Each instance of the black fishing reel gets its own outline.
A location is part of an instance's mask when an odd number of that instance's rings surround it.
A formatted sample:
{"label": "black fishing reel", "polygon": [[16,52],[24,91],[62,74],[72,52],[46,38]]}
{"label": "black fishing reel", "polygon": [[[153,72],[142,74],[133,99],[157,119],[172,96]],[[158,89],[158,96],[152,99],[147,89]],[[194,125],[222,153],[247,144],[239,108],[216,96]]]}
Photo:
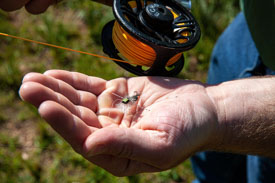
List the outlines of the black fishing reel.
{"label": "black fishing reel", "polygon": [[[141,65],[116,61],[116,63],[128,71],[137,75],[158,76],[175,76],[181,71],[184,65],[184,57],[181,53],[194,47],[200,38],[200,29],[198,24],[188,9],[178,2],[180,0],[114,0],[113,10],[116,20],[125,31],[134,38],[143,43],[151,47],[154,51],[156,55],[153,64],[150,66],[145,67]],[[103,51],[112,58],[123,60],[118,50],[114,44],[112,35],[115,19],[105,25],[102,31],[102,39]],[[167,65],[168,61],[177,54],[180,54],[180,58],[170,65]]]}

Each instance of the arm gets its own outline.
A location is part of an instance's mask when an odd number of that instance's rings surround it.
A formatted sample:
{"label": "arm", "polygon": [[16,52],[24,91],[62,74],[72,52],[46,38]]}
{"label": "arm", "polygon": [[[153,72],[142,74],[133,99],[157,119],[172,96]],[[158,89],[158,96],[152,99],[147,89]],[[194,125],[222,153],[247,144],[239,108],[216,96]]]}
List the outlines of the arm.
{"label": "arm", "polygon": [[217,110],[219,125],[217,134],[220,134],[216,142],[212,143],[210,147],[211,150],[247,154],[254,154],[266,156],[273,158],[275,158],[275,77],[262,77],[260,78],[256,78],[244,79],[226,82],[216,86],[211,86],[207,88],[208,93],[214,102]]}

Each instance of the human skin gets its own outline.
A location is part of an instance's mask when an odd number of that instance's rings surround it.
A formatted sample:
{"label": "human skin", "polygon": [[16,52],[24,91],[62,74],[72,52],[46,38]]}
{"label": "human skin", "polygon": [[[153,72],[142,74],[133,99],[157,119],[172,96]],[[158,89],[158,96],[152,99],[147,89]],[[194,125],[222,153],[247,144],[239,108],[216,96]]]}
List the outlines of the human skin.
{"label": "human skin", "polygon": [[[248,154],[256,154],[275,158],[275,78],[259,78],[239,80],[222,83],[218,85],[208,85],[195,81],[161,77],[146,77],[120,78],[108,81],[74,72],[51,70],[43,74],[31,73],[25,76],[19,92],[22,99],[37,107],[40,115],[71,145],[74,150],[91,162],[105,169],[116,176],[125,176],[145,172],[154,172],[169,169],[179,164],[195,153],[201,151],[208,150]],[[121,97],[130,96],[136,92],[140,94],[137,101],[126,104],[121,103]]]}
{"label": "human skin", "polygon": [[[22,8],[23,6],[29,13],[34,14],[40,14],[46,11],[49,7],[50,6],[56,4],[62,0],[1,0],[0,5],[0,9],[1,9],[8,12],[17,10]],[[112,6],[112,1],[110,0],[95,0],[95,1],[105,5]]]}
{"label": "human skin", "polygon": [[0,4],[0,8],[5,11],[14,11],[22,8],[23,7],[30,13],[34,14],[38,14],[42,13],[46,11],[50,5],[56,4],[59,1],[57,0],[1,0]]}
{"label": "human skin", "polygon": [[[79,153],[91,162],[100,166],[117,176],[131,175],[142,172],[152,172],[165,170],[177,165],[196,152],[208,150],[248,154],[256,154],[274,158],[275,154],[275,100],[275,93],[274,78],[263,78],[240,80],[224,83],[215,86],[211,86],[193,81],[180,80],[175,78],[149,77],[123,78],[107,81],[98,78],[86,76],[82,74],[63,71],[50,71],[43,74],[33,73],[26,75],[21,86],[20,93],[22,99],[36,106],[41,116]],[[13,11],[25,7],[27,11],[33,14],[43,13],[50,5],[55,4],[56,0],[1,0],[0,8],[6,11]],[[137,91],[140,95],[138,101],[126,105],[119,103],[121,96],[133,95]],[[110,1],[95,0],[100,3],[111,5]]]}

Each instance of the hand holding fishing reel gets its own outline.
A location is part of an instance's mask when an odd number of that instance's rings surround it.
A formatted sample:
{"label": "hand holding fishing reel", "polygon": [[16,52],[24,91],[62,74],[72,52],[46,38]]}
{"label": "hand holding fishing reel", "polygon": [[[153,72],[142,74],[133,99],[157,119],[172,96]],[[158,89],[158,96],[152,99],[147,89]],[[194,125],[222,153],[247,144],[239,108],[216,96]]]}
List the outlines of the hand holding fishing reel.
{"label": "hand holding fishing reel", "polygon": [[128,71],[137,75],[164,76],[175,76],[182,70],[184,63],[184,58],[182,52],[186,51],[194,47],[200,38],[200,29],[198,24],[190,12],[177,0],[114,0],[113,5],[113,11],[116,19],[106,24],[102,32],[102,39],[103,51],[112,58],[126,60],[127,63],[114,61],[119,65]]}

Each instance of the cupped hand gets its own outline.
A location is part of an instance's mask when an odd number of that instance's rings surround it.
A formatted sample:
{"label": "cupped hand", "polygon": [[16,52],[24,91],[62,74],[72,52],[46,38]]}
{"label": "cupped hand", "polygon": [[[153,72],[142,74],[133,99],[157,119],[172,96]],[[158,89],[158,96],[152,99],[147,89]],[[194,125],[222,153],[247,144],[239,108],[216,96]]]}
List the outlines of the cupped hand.
{"label": "cupped hand", "polygon": [[143,172],[153,172],[165,170],[174,167],[196,152],[207,148],[207,144],[213,140],[217,117],[215,107],[208,95],[206,87],[199,82],[182,80],[173,78],[155,77],[145,77],[121,78],[108,81],[95,77],[88,76],[80,73],[57,70],[50,70],[43,74],[35,73],[30,73],[25,76],[19,92],[22,99],[37,107],[40,115],[79,153],[88,160],[117,176],[131,175]]}
{"label": "cupped hand", "polygon": [[55,4],[60,0],[1,0],[0,4],[0,8],[6,11],[14,11],[19,9],[23,7],[25,7],[27,11],[33,14],[37,14],[45,12],[50,5]]}

